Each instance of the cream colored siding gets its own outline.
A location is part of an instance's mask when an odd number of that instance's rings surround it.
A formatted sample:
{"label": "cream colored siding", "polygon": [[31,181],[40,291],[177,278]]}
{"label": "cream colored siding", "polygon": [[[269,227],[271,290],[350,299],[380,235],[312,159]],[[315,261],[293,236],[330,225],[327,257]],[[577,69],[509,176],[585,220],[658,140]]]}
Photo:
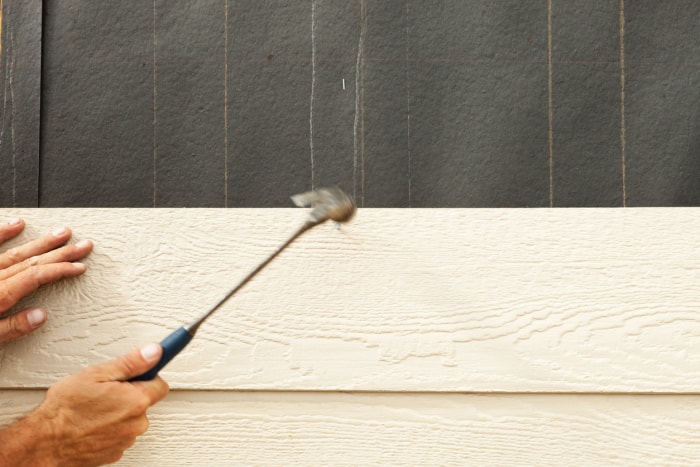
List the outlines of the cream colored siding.
{"label": "cream colored siding", "polygon": [[[324,224],[302,237],[202,326],[192,344],[161,373],[174,392],[151,412],[152,428],[122,460],[121,465],[197,464],[206,461],[213,465],[484,465],[686,465],[696,463],[700,409],[700,339],[700,210],[699,209],[360,209],[355,221],[339,229]],[[96,243],[85,276],[43,289],[23,303],[45,305],[51,320],[37,333],[0,348],[0,422],[6,423],[39,403],[43,389],[63,375],[119,355],[143,343],[158,340],[204,311],[284,240],[304,220],[304,209],[42,209],[0,211],[2,217],[23,216],[28,231],[12,245],[62,225],[72,226],[76,241],[87,237]]]}

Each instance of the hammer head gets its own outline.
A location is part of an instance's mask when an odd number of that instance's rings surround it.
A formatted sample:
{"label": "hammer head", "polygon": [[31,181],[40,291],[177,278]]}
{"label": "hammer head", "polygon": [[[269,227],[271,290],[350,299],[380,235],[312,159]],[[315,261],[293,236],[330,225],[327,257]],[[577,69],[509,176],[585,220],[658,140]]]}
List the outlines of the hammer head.
{"label": "hammer head", "polygon": [[341,223],[349,221],[354,215],[356,211],[356,207],[351,197],[338,187],[332,187],[328,188],[321,188],[311,191],[299,194],[291,197],[292,201],[299,207],[312,207],[309,217],[309,221],[318,224],[322,223],[329,219]]}

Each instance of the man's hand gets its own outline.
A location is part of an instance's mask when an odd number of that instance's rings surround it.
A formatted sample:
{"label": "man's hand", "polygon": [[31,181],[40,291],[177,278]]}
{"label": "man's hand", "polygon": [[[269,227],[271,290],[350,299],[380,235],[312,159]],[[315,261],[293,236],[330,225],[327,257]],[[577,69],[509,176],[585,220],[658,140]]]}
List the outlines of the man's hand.
{"label": "man's hand", "polygon": [[[85,240],[73,245],[66,245],[71,236],[70,230],[66,228],[59,228],[52,233],[43,237],[8,250],[0,255],[0,315],[7,311],[21,299],[41,286],[58,280],[65,277],[72,277],[82,274],[85,270],[85,264],[75,262],[87,256],[92,249],[92,242]],[[29,308],[11,316],[0,320],[0,343],[23,336],[36,329],[46,321],[46,312],[40,308]],[[20,219],[14,219],[8,223],[0,225],[0,244],[18,235],[24,229],[24,222]]]}
{"label": "man's hand", "polygon": [[[111,362],[91,367],[59,381],[49,389],[43,403],[30,414],[0,431],[0,466],[93,466],[116,462],[122,455],[148,427],[146,412],[149,407],[162,399],[168,393],[169,387],[160,377],[144,382],[127,382],[132,378],[144,373],[154,366],[162,354],[162,348],[156,344],[151,344]],[[0,315],[10,309],[21,299],[41,286],[63,278],[76,276],[85,272],[85,264],[75,262],[89,254],[93,244],[88,241],[67,245],[72,233],[65,227],[41,238],[0,253]],[[46,319],[46,312],[39,308],[31,308],[0,320],[0,343],[22,336],[39,327]],[[18,235],[24,228],[23,220],[17,219],[0,226],[0,244]]]}
{"label": "man's hand", "polygon": [[25,466],[95,466],[118,461],[125,450],[135,442],[137,436],[145,432],[148,426],[146,410],[166,396],[169,390],[168,385],[159,377],[149,381],[131,383],[126,381],[147,371],[159,360],[162,350],[158,344],[149,344],[118,359],[105,364],[89,367],[78,373],[60,380],[50,388],[43,403],[32,413],[0,432],[0,465]]}

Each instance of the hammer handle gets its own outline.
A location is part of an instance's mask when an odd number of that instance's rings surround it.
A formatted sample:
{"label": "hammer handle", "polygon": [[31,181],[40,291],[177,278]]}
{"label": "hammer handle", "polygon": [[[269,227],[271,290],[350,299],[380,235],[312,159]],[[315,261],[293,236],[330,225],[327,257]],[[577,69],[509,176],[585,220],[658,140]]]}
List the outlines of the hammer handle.
{"label": "hammer handle", "polygon": [[321,221],[308,221],[304,224],[281,246],[251,272],[236,286],[232,289],[215,305],[186,327],[182,327],[176,330],[162,341],[163,353],[161,358],[157,364],[147,372],[130,380],[131,381],[143,381],[150,380],[156,377],[159,371],[182,350],[189,344],[200,325],[216,310],[247,283],[265,267],[279,254],[306,231],[323,222],[325,219]]}
{"label": "hammer handle", "polygon": [[159,371],[165,366],[182,350],[187,346],[194,336],[184,327],[181,327],[165,338],[160,344],[163,350],[161,358],[155,366],[145,373],[135,377],[128,381],[146,381],[151,380],[156,377]]}

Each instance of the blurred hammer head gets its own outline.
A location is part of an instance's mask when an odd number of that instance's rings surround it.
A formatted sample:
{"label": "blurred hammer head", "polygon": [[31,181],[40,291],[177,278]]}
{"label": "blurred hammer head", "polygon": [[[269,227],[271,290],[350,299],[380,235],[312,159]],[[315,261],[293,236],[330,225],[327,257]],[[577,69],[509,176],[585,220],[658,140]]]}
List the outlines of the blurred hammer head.
{"label": "blurred hammer head", "polygon": [[322,223],[329,219],[339,223],[343,223],[349,221],[354,215],[356,211],[356,207],[351,197],[341,189],[336,187],[322,188],[299,194],[291,197],[292,201],[299,207],[312,207],[309,217],[309,221],[318,224]]}

